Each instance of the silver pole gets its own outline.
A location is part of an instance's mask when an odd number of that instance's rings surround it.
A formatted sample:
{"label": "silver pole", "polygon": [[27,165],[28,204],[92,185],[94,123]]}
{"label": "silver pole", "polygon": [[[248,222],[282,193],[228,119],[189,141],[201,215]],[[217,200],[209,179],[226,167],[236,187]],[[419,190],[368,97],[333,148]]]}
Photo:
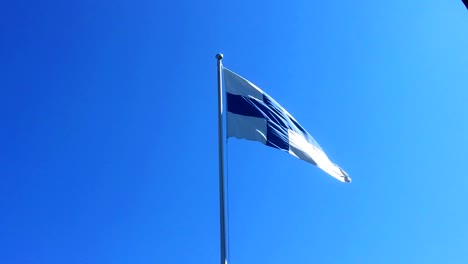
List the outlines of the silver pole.
{"label": "silver pole", "polygon": [[223,54],[220,53],[216,55],[218,71],[218,130],[219,162],[219,191],[220,213],[220,243],[221,255],[220,253],[221,260],[220,264],[227,264],[226,253],[226,233],[225,214],[224,179],[224,144],[223,121],[223,101],[222,78],[222,64]]}

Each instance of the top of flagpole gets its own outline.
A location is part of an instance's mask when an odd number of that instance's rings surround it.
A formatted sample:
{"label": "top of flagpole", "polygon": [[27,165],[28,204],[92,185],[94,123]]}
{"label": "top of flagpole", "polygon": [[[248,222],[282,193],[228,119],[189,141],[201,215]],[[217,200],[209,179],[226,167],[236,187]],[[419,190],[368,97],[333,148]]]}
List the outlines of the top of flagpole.
{"label": "top of flagpole", "polygon": [[224,55],[221,53],[219,53],[216,55],[216,59],[219,61],[223,59]]}

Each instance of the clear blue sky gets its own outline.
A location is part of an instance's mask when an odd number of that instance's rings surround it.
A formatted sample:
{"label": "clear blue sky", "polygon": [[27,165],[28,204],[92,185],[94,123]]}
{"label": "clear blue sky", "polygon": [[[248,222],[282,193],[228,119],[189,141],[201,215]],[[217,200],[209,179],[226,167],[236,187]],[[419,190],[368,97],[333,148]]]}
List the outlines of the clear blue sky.
{"label": "clear blue sky", "polygon": [[461,1],[250,1],[25,1],[19,0],[0,3],[0,149],[0,263],[94,264],[111,263],[219,263],[216,52],[224,52],[224,65],[261,87],[287,109],[316,139],[332,160],[344,168],[354,180],[351,184],[340,183],[317,168],[284,153],[254,142],[230,139],[228,144],[230,263],[356,263],[468,263],[466,248],[468,244],[468,175],[466,171],[468,142],[468,12]]}

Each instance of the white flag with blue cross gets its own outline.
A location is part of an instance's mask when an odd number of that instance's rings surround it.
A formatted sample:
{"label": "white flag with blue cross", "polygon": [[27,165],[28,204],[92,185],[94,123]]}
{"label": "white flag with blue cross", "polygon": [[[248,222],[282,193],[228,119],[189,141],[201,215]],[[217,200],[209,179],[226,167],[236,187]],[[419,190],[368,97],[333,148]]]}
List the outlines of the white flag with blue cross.
{"label": "white flag with blue cross", "polygon": [[226,119],[227,127],[227,137],[232,137],[249,140],[258,141],[268,146],[282,150],[300,159],[317,166],[324,171],[335,178],[343,182],[351,182],[351,179],[345,171],[331,161],[319,145],[305,129],[280,105],[271,97],[251,82],[247,80],[226,68],[223,68],[224,81],[226,93],[227,107],[227,115]]}

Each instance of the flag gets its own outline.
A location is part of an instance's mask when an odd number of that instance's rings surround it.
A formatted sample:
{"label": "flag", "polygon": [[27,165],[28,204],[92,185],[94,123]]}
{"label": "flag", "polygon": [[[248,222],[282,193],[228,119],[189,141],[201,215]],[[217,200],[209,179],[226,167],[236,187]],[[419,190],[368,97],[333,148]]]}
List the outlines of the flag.
{"label": "flag", "polygon": [[320,146],[306,130],[280,105],[271,97],[251,82],[247,80],[226,68],[223,68],[224,81],[226,93],[227,107],[227,115],[226,119],[227,127],[227,138],[232,137],[256,141],[271,147],[285,151],[294,156],[318,167],[335,178],[343,182],[351,182],[351,179],[343,169],[331,162]]}

